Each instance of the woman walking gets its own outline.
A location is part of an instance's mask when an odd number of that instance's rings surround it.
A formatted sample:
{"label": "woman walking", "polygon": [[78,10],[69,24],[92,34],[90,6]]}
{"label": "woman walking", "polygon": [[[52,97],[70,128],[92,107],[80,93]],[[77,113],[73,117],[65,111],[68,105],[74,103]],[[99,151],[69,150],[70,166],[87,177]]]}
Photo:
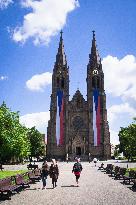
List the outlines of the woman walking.
{"label": "woman walking", "polygon": [[95,165],[96,168],[97,159],[98,158],[94,158],[93,161]]}
{"label": "woman walking", "polygon": [[58,166],[55,159],[52,159],[52,163],[50,167],[49,174],[50,172],[50,177],[52,178],[52,182],[53,188],[57,186],[57,180],[59,175],[59,171]]}
{"label": "woman walking", "polygon": [[79,185],[79,180],[82,169],[82,166],[80,162],[80,157],[79,159],[77,158],[76,157],[76,162],[73,167],[72,174],[74,172],[76,179],[77,186],[79,186],[78,183]]}
{"label": "woman walking", "polygon": [[42,179],[43,185],[42,189],[45,189],[46,185],[47,175],[48,177],[49,171],[49,167],[47,163],[47,161],[44,161],[43,165],[42,163],[42,172],[41,176],[42,174]]}

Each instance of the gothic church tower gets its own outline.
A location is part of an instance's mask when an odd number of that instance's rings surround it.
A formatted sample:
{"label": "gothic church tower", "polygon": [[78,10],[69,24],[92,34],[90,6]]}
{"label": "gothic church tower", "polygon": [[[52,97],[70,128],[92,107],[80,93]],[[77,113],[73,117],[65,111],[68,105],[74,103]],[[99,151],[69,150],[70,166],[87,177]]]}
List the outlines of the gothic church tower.
{"label": "gothic church tower", "polygon": [[47,134],[47,157],[49,158],[66,159],[66,155],[72,160],[77,156],[84,160],[92,159],[96,157],[100,159],[109,159],[111,155],[109,125],[108,127],[106,104],[106,96],[104,88],[104,74],[102,68],[101,60],[98,53],[97,49],[95,36],[95,32],[93,30],[93,37],[92,42],[91,53],[89,56],[89,62],[87,68],[87,100],[85,100],[83,96],[79,90],[76,91],[72,99],[69,101],[69,68],[67,65],[66,56],[64,50],[63,40],[61,31],[59,46],[53,71],[52,80],[52,89],[50,109],[50,119],[48,123]]}
{"label": "gothic church tower", "polygon": [[89,122],[89,149],[90,155],[95,156],[103,156],[104,160],[110,158],[111,153],[110,155],[111,150],[110,145],[110,136],[108,123],[107,119],[106,100],[106,96],[104,88],[104,74],[102,68],[101,59],[98,52],[96,44],[95,33],[93,30],[93,37],[92,42],[91,53],[89,56],[89,62],[87,68],[87,100],[88,104]]}
{"label": "gothic church tower", "polygon": [[58,51],[56,56],[56,60],[53,71],[52,80],[52,92],[51,96],[50,113],[50,119],[48,123],[47,134],[47,154],[49,157],[53,157],[62,158],[62,156],[65,156],[65,137],[66,135],[65,130],[66,114],[67,106],[69,99],[69,68],[67,64],[66,56],[64,51],[64,47],[62,35],[62,30],[60,33],[60,39]]}

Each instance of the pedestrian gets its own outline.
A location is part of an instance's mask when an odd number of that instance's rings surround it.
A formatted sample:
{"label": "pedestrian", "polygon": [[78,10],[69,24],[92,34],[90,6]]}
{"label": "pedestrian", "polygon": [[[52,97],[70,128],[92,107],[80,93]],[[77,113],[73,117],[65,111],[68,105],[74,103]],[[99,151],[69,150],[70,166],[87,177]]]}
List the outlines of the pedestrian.
{"label": "pedestrian", "polygon": [[69,160],[67,156],[66,159],[67,164]]}
{"label": "pedestrian", "polygon": [[98,158],[94,158],[93,161],[95,165],[96,168],[97,159]]}
{"label": "pedestrian", "polygon": [[59,174],[59,171],[58,166],[55,159],[52,159],[52,163],[50,167],[49,174],[50,172],[50,178],[52,178],[52,182],[53,188],[57,186],[57,182]]}
{"label": "pedestrian", "polygon": [[43,165],[42,163],[42,173],[41,173],[43,185],[42,189],[45,189],[46,185],[47,175],[48,177],[49,171],[49,167],[47,163],[47,161],[44,161]]}
{"label": "pedestrian", "polygon": [[76,158],[76,162],[73,167],[72,172],[73,173],[74,172],[76,179],[76,183],[78,187],[79,185],[79,180],[82,169],[83,169],[81,163],[80,162],[80,158]]}

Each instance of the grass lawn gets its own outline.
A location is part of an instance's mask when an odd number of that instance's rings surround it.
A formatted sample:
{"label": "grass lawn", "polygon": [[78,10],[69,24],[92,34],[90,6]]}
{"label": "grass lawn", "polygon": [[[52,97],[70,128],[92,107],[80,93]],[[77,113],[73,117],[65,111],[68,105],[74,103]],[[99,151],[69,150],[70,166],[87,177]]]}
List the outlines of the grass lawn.
{"label": "grass lawn", "polygon": [[136,171],[136,168],[128,168],[125,174],[127,176],[129,176],[129,171],[132,170]]}
{"label": "grass lawn", "polygon": [[129,170],[133,170],[136,171],[136,167],[134,168],[129,168]]}
{"label": "grass lawn", "polygon": [[2,171],[0,171],[0,179],[12,176],[19,174],[25,173],[28,171],[26,170],[17,170],[13,171],[7,170],[9,171],[4,170]]}

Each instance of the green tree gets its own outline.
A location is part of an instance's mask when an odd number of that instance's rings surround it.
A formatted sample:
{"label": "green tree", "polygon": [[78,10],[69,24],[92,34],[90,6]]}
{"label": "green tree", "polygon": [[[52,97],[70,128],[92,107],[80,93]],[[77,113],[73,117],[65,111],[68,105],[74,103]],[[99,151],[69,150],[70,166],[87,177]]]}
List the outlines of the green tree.
{"label": "green tree", "polygon": [[30,147],[31,157],[35,157],[39,158],[39,156],[41,156],[45,155],[45,144],[43,139],[43,135],[34,127],[32,127],[32,128],[28,130],[28,137],[30,141],[31,146]]}
{"label": "green tree", "polygon": [[133,157],[136,157],[136,124],[134,119],[134,122],[127,127],[123,128],[121,128],[121,130],[119,132],[119,139],[120,143],[119,147],[121,153],[122,151],[124,155],[129,161],[131,159],[132,161]]}
{"label": "green tree", "polygon": [[118,157],[119,155],[119,145],[115,145],[114,156],[114,157]]}
{"label": "green tree", "polygon": [[4,101],[3,103],[0,107],[0,160],[4,162],[13,159],[21,161],[21,160],[29,155],[30,148],[30,144],[29,140],[27,136],[27,128],[26,128],[19,123],[19,113],[17,112],[12,112],[6,105]]}

